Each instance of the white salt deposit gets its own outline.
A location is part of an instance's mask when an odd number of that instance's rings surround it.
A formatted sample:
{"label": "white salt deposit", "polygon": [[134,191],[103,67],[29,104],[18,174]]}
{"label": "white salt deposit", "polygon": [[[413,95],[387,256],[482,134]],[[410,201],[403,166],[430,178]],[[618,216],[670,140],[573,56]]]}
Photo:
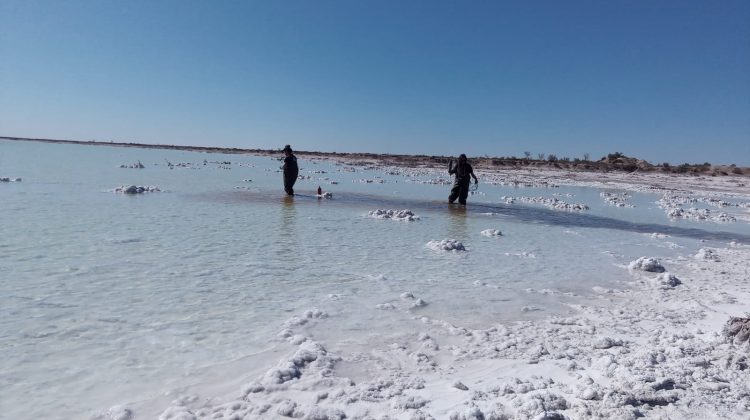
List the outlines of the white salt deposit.
{"label": "white salt deposit", "polygon": [[427,302],[420,298],[417,299],[413,301],[412,306],[414,308],[423,307],[427,305]]}
{"label": "white salt deposit", "polygon": [[714,261],[719,262],[720,258],[717,253],[713,250],[708,248],[701,248],[694,256],[694,258],[699,260]]}
{"label": "white salt deposit", "polygon": [[504,255],[507,256],[512,256],[526,258],[536,258],[536,256],[534,253],[526,251],[522,251],[524,252],[505,252]]}
{"label": "white salt deposit", "polygon": [[[750,337],[750,314],[746,314],[746,317],[731,317],[724,326],[723,333],[732,343],[739,346],[744,346],[748,350],[750,350]],[[738,357],[729,362],[742,370],[748,369],[748,357],[744,355],[738,355]]]}
{"label": "white salt deposit", "polygon": [[659,287],[666,288],[670,288],[678,286],[683,283],[673,274],[668,272],[663,272],[656,278],[655,285]]}
{"label": "white salt deposit", "polygon": [[452,251],[450,252],[466,251],[466,249],[462,243],[456,240],[452,239],[445,239],[441,240],[435,240],[429,241],[425,246],[436,251]]}
{"label": "white salt deposit", "polygon": [[457,380],[451,385],[455,388],[463,391],[467,391],[469,388],[459,380]]}
{"label": "white salt deposit", "polygon": [[20,182],[23,180],[19,177],[0,177],[0,182]]}
{"label": "white salt deposit", "polygon": [[661,199],[656,202],[665,212],[670,219],[688,219],[698,221],[712,221],[718,223],[729,223],[736,222],[737,218],[724,212],[713,212],[707,208],[698,208],[694,206],[686,208],[684,206],[690,204],[695,204],[701,202],[707,202],[712,205],[717,206],[717,201],[708,200],[704,198],[700,198],[668,192],[663,195]]}
{"label": "white salt deposit", "polygon": [[489,237],[495,237],[502,236],[502,234],[500,230],[494,229],[486,229],[482,231],[481,230],[481,235]]}
{"label": "white salt deposit", "polygon": [[662,239],[670,237],[670,235],[659,233],[652,233],[649,235],[651,238],[658,239]]}
{"label": "white salt deposit", "polygon": [[140,169],[146,168],[145,167],[141,162],[142,161],[137,161],[136,163],[128,164],[122,164],[118,167],[121,168]]}
{"label": "white salt deposit", "polygon": [[665,269],[658,260],[654,258],[645,257],[641,257],[636,260],[629,263],[628,268],[631,270],[650,272],[661,273],[665,271]]}
{"label": "white salt deposit", "polygon": [[526,196],[516,197],[506,197],[504,196],[500,198],[506,203],[510,204],[517,201],[525,203],[535,204],[539,204],[554,210],[567,211],[573,211],[575,212],[589,210],[589,206],[582,203],[568,203],[553,197],[530,197]]}
{"label": "white salt deposit", "polygon": [[410,210],[406,209],[402,210],[385,209],[377,209],[368,212],[368,216],[373,218],[384,219],[388,219],[400,221],[411,221],[418,220],[420,217],[416,215]]}
{"label": "white salt deposit", "polygon": [[115,192],[127,194],[140,194],[144,193],[157,192],[162,191],[158,187],[154,186],[141,186],[131,185],[129,186],[121,186],[114,189],[114,193]]}
{"label": "white salt deposit", "polygon": [[631,208],[636,207],[628,202],[632,195],[626,192],[619,193],[601,192],[600,195],[604,200],[607,203],[613,206],[620,207],[624,207]]}
{"label": "white salt deposit", "polygon": [[401,299],[405,299],[406,300],[415,298],[414,294],[411,292],[403,292],[400,296]]}

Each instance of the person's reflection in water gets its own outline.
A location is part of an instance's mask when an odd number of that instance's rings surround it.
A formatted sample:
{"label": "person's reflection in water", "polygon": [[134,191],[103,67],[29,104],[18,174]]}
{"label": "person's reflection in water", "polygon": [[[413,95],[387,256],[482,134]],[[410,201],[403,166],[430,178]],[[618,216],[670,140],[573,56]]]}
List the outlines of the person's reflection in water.
{"label": "person's reflection in water", "polygon": [[449,205],[449,214],[448,227],[449,239],[453,239],[461,241],[465,241],[467,238],[467,210],[465,206],[461,205]]}
{"label": "person's reflection in water", "polygon": [[295,205],[295,200],[293,196],[288,195],[283,198],[281,204],[281,224],[279,236],[279,244],[278,248],[280,257],[282,261],[289,261],[293,259],[296,253],[295,248],[298,239],[296,225],[297,211]]}

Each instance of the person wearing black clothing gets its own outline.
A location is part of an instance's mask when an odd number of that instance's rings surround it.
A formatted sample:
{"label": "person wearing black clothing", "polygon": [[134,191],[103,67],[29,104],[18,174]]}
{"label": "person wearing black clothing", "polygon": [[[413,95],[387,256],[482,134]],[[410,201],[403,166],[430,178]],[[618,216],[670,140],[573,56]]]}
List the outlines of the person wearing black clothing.
{"label": "person wearing black clothing", "polygon": [[282,168],[283,170],[284,188],[286,193],[291,196],[295,194],[293,188],[298,176],[299,170],[296,157],[292,153],[291,145],[286,145],[283,150],[285,154],[284,163]]}
{"label": "person wearing black clothing", "polygon": [[465,154],[461,154],[458,160],[458,164],[454,167],[452,158],[449,163],[449,174],[455,175],[454,183],[449,196],[449,203],[453,204],[457,197],[461,205],[466,205],[466,200],[469,192],[469,188],[472,176],[475,180],[475,184],[478,184],[478,179],[473,172],[473,169],[468,162]]}

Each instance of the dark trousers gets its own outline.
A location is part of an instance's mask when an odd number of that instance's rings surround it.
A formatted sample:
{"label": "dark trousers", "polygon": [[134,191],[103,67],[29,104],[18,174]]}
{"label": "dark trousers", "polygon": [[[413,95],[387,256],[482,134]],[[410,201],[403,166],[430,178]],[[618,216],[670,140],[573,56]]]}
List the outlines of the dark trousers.
{"label": "dark trousers", "polygon": [[284,186],[285,192],[289,195],[294,195],[294,192],[293,187],[297,179],[297,175],[289,174],[290,175],[285,174],[284,177]]}
{"label": "dark trousers", "polygon": [[452,203],[458,198],[460,204],[465,205],[468,196],[470,184],[470,179],[459,179],[457,178],[454,182],[451,192],[449,196],[449,202]]}

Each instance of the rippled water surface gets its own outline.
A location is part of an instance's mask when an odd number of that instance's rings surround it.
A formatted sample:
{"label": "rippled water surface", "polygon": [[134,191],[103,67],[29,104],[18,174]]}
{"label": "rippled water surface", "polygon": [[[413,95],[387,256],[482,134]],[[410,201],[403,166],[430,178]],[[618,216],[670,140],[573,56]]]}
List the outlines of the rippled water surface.
{"label": "rippled water surface", "polygon": [[[621,265],[641,255],[668,257],[688,254],[703,245],[750,239],[747,223],[720,224],[669,221],[655,203],[658,194],[633,194],[634,209],[610,207],[601,200],[598,190],[586,188],[512,188],[482,184],[465,209],[445,204],[449,186],[413,182],[435,177],[386,174],[386,170],[300,159],[301,174],[311,178],[297,181],[298,197],[284,198],[277,158],[143,149],[0,141],[0,176],[21,177],[21,182],[0,183],[0,209],[3,221],[0,248],[0,388],[2,392],[1,418],[88,418],[114,405],[157,399],[189,384],[241,381],[244,371],[261,370],[270,359],[283,321],[313,306],[327,310],[339,328],[318,334],[341,347],[367,346],[410,328],[404,320],[374,309],[376,304],[398,300],[401,293],[410,290],[430,304],[412,311],[461,325],[472,326],[566,312],[567,305],[587,298],[593,286],[618,287],[629,279]],[[592,209],[582,214],[559,212],[539,206],[503,203],[500,196],[545,196],[571,194],[563,200],[587,203]],[[368,210],[411,208],[421,219],[413,223],[368,218]],[[463,242],[468,252],[442,253],[426,248],[427,241],[452,238]],[[158,186],[163,192],[129,196],[113,192],[114,187],[132,184]],[[319,200],[312,195],[318,185],[333,193],[333,200]],[[480,235],[484,229],[501,229],[499,239]],[[647,235],[654,232],[669,234],[668,242]],[[145,169],[119,168],[140,160]]]}

